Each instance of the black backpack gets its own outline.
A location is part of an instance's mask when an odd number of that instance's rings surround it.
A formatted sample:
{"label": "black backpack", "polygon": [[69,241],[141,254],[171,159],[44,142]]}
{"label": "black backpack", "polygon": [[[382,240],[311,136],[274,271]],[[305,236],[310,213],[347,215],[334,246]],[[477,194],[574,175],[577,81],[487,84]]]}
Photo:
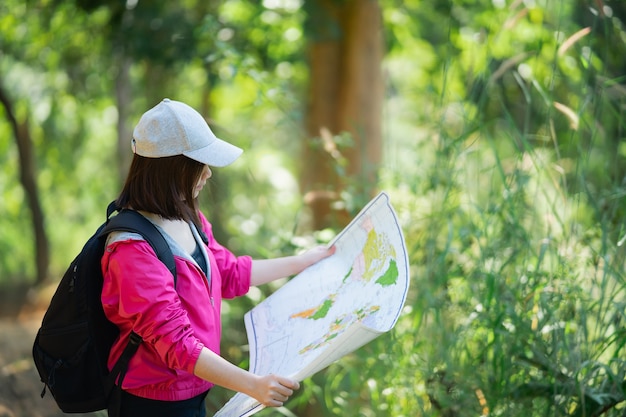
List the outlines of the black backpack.
{"label": "black backpack", "polygon": [[[125,231],[139,233],[153,248],[158,257],[170,269],[176,284],[176,273],[173,254],[162,235],[152,223],[136,211],[128,210],[118,210],[112,202],[107,209],[107,219],[88,240],[79,254],[72,262],[63,277],[44,316],[33,345],[33,356],[36,367],[44,386],[41,396],[45,395],[47,386],[61,410],[66,413],[77,413],[90,412],[110,408],[119,411],[120,387],[130,359],[137,350],[143,339],[133,332],[123,353],[111,372],[108,371],[107,362],[111,346],[119,335],[119,329],[105,317],[101,302],[101,293],[103,282],[101,263],[107,236],[111,231]],[[117,210],[117,215],[110,217]]]}

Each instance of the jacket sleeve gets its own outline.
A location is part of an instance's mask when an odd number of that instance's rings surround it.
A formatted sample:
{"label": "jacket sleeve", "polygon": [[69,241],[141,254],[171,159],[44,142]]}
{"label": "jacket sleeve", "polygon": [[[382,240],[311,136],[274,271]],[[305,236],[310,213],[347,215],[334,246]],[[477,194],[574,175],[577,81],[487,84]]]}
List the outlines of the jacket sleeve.
{"label": "jacket sleeve", "polygon": [[222,297],[228,299],[243,295],[249,291],[252,265],[252,258],[249,256],[236,256],[231,252],[215,240],[212,231],[212,226],[200,211],[199,216],[202,223],[203,230],[208,239],[208,250],[213,255],[216,265],[220,272],[222,281],[221,283]]}
{"label": "jacket sleeve", "polygon": [[196,362],[204,345],[194,335],[186,311],[182,308],[180,300],[174,286],[173,277],[165,265],[159,261],[150,245],[146,241],[122,240],[108,245],[102,260],[104,279],[102,295],[102,301],[105,313],[109,319],[120,326],[121,330],[134,331],[142,337],[145,343],[152,345],[164,362],[172,369],[181,369],[192,373]]}

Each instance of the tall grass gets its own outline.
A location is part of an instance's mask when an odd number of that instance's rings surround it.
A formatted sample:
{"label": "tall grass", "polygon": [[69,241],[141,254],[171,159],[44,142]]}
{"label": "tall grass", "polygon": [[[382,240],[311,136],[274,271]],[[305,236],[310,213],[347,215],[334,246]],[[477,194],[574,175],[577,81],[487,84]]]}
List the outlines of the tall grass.
{"label": "tall grass", "polygon": [[[391,184],[392,199],[403,220],[412,266],[412,288],[404,314],[393,331],[359,352],[353,362],[330,368],[326,388],[334,397],[326,400],[332,415],[355,416],[570,416],[622,415],[624,399],[624,295],[623,248],[618,246],[612,227],[589,193],[572,193],[554,150],[528,148],[512,153],[504,135],[497,138],[481,131],[463,141],[453,143],[444,153],[432,147],[433,165],[422,173]],[[569,182],[582,182],[588,173],[583,157],[573,167]]]}

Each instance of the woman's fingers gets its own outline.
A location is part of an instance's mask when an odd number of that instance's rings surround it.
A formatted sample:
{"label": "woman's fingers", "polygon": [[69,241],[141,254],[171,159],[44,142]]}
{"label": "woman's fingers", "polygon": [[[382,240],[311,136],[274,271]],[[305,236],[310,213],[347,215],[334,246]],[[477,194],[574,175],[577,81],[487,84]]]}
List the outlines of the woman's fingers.
{"label": "woman's fingers", "polygon": [[265,397],[265,401],[261,401],[265,406],[274,407],[281,407],[289,398],[300,386],[298,382],[289,378],[273,375],[269,375],[263,378],[266,379],[267,393]]}

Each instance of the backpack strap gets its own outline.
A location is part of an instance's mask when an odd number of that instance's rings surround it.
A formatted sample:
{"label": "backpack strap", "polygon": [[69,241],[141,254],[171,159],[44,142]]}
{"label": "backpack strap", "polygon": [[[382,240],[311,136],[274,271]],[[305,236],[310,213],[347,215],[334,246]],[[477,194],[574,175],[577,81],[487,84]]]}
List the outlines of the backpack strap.
{"label": "backpack strap", "polygon": [[[128,209],[122,209],[118,214],[112,217],[108,218],[106,225],[98,236],[105,236],[114,231],[121,231],[138,233],[150,244],[159,259],[167,266],[173,277],[175,286],[176,286],[177,276],[174,258],[170,248],[164,237],[152,222],[136,211]],[[109,204],[108,214],[111,207]]]}
{"label": "backpack strap", "polygon": [[121,387],[122,383],[127,371],[130,360],[134,355],[143,341],[141,337],[134,332],[131,331],[129,340],[120,357],[115,364],[106,379],[105,384],[106,390],[109,394],[109,403],[107,409],[109,417],[120,417],[121,403],[121,396],[122,392]]}

